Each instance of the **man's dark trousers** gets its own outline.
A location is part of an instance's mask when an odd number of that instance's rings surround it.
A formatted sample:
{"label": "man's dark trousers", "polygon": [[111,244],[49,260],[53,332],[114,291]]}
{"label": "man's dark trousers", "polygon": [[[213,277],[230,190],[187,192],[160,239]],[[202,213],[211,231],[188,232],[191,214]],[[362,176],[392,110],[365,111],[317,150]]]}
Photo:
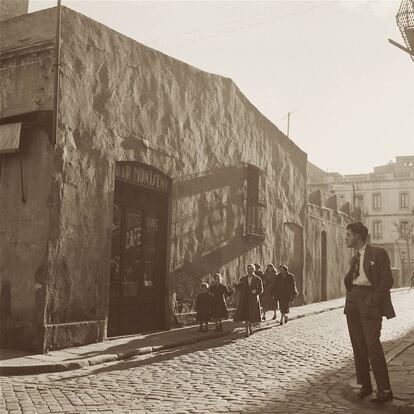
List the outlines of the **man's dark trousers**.
{"label": "man's dark trousers", "polygon": [[382,346],[380,340],[382,321],[381,311],[379,305],[374,303],[373,292],[373,288],[368,286],[355,286],[348,292],[347,301],[347,310],[346,314],[349,332],[353,349],[358,384],[369,387],[371,385],[370,374],[370,362],[378,390],[386,390],[391,389],[390,384],[388,371]]}

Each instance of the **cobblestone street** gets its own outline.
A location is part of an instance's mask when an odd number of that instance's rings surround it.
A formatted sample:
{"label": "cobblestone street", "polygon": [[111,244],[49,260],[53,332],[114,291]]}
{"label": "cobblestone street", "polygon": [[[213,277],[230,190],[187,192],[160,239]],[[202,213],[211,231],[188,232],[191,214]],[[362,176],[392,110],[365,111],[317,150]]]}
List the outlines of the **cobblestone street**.
{"label": "cobblestone street", "polygon": [[[343,310],[339,309],[292,321],[285,325],[258,331],[248,338],[243,338],[241,332],[227,337],[161,353],[69,372],[17,377],[1,377],[0,411],[12,413],[97,412],[202,413],[243,412],[266,413],[364,413],[363,408],[353,406],[340,394],[353,374],[353,360]],[[414,330],[414,292],[401,292],[392,295],[398,318],[384,322],[382,339],[388,351],[399,341]]]}

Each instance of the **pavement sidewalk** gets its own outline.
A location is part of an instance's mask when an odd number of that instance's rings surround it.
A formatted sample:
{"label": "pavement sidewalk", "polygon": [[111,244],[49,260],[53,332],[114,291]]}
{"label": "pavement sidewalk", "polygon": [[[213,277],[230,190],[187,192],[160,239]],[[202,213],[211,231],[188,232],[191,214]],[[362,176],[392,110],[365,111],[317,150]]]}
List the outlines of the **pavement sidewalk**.
{"label": "pavement sidewalk", "polygon": [[[357,396],[357,392],[360,387],[356,382],[356,377],[352,377],[347,388],[344,391],[345,397],[352,402],[359,405],[364,408],[373,409],[377,412],[405,414],[414,414],[414,333],[411,333],[400,341],[385,354],[386,360],[388,365],[390,380],[393,390],[394,400],[379,406],[370,402],[370,397],[360,400]],[[413,315],[407,315],[407,317],[413,317]],[[376,382],[372,379],[373,385]]]}
{"label": "pavement sidewalk", "polygon": [[[23,375],[56,372],[78,369],[84,367],[121,360],[134,356],[147,354],[161,350],[175,348],[235,333],[244,331],[241,324],[230,321],[224,321],[224,332],[213,332],[212,325],[209,333],[198,332],[198,326],[193,326],[166,331],[151,333],[144,335],[135,335],[111,339],[98,343],[56,351],[52,351],[46,354],[33,354],[14,350],[0,349],[0,375]],[[292,320],[344,307],[344,298],[331,300],[292,308],[288,320]],[[268,320],[260,323],[260,328],[265,328],[276,325],[276,321]],[[272,316],[270,311],[267,315]]]}
{"label": "pavement sidewalk", "polygon": [[357,392],[360,386],[356,384],[356,377],[351,378],[349,386],[345,391],[345,397],[352,402],[359,405],[364,408],[373,409],[378,412],[388,413],[409,414],[414,414],[414,335],[410,335],[385,354],[389,370],[390,380],[393,388],[394,400],[379,406],[371,403],[369,396],[361,401],[357,396]]}

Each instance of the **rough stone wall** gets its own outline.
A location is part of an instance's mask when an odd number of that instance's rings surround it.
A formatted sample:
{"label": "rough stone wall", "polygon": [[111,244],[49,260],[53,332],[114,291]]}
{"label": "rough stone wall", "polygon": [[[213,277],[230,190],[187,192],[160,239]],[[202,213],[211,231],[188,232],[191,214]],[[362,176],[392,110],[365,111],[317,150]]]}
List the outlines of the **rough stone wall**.
{"label": "rough stone wall", "polygon": [[304,294],[306,303],[311,303],[321,301],[322,263],[322,231],[326,232],[326,262],[327,266],[326,297],[327,300],[345,295],[345,289],[343,281],[345,275],[349,268],[352,253],[345,244],[346,225],[353,221],[350,217],[338,211],[310,204],[308,204],[308,213],[306,227],[306,241],[305,245],[306,265]]}
{"label": "rough stone wall", "polygon": [[0,21],[8,19],[27,13],[28,9],[28,0],[0,0]]}
{"label": "rough stone wall", "polygon": [[[115,179],[115,163],[119,161],[139,161],[156,167],[173,179],[168,286],[170,297],[181,286],[188,286],[189,297],[202,280],[208,280],[216,270],[224,274],[227,283],[232,283],[244,273],[245,266],[251,262],[278,264],[303,251],[306,190],[306,155],[253,107],[230,79],[208,74],[140,44],[64,7],[62,23],[61,86],[59,104],[59,128],[56,145],[50,148],[46,135],[30,142],[33,159],[27,162],[27,172],[33,189],[42,185],[38,192],[38,205],[27,210],[41,221],[32,221],[28,232],[12,209],[19,202],[12,198],[5,203],[1,199],[2,217],[17,226],[2,233],[4,244],[13,251],[12,233],[19,234],[23,242],[33,231],[40,237],[31,243],[32,255],[27,255],[27,264],[20,256],[2,263],[2,275],[9,275],[18,261],[24,267],[11,287],[13,312],[14,297],[20,285],[27,284],[16,302],[28,302],[20,314],[44,315],[44,344],[48,347],[60,347],[103,339],[107,314],[113,198]],[[5,48],[13,59],[19,59],[18,47],[28,50],[36,60],[23,60],[14,73],[11,67],[5,68],[6,77],[1,77],[2,102],[9,102],[0,107],[2,118],[52,109],[54,36],[56,8],[6,21],[0,30],[0,39],[6,39]],[[266,201],[262,217],[265,238],[246,238],[246,162],[261,169],[263,178],[261,198]],[[16,181],[16,166],[10,157],[7,162],[7,175],[3,176],[1,194],[7,197]],[[38,282],[43,292],[43,308],[34,293],[39,288]],[[29,335],[33,344],[41,336],[34,332]],[[299,272],[304,269],[303,256],[296,265]],[[15,32],[11,29],[14,21],[19,23]],[[28,37],[20,41],[23,32]],[[38,158],[35,151],[42,151]]]}
{"label": "rough stone wall", "polygon": [[15,122],[22,122],[22,130],[19,153],[13,154],[0,155],[0,268],[1,290],[0,294],[1,346],[37,351],[43,351],[44,331],[45,292],[48,281],[48,246],[50,229],[54,227],[53,223],[58,217],[53,218],[50,210],[54,200],[53,193],[53,149],[50,143],[51,121],[50,111],[52,107],[54,59],[53,55],[55,30],[54,10],[47,10],[42,12],[21,16],[1,22],[0,27],[0,119],[2,123]]}
{"label": "rough stone wall", "polygon": [[[208,278],[212,272],[219,270],[232,282],[241,275],[247,262],[277,262],[283,254],[284,242],[280,236],[285,221],[303,227],[306,177],[306,155],[289,140],[251,105],[231,80],[203,72],[140,44],[64,7],[62,18],[62,66],[60,116],[61,135],[57,144],[64,155],[61,180],[62,198],[62,220],[57,241],[60,257],[65,257],[65,266],[56,273],[67,272],[65,278],[71,281],[66,294],[53,291],[59,302],[67,301],[68,314],[62,314],[62,305],[57,305],[56,321],[98,317],[96,310],[105,313],[105,298],[102,294],[102,286],[108,281],[108,264],[110,238],[115,161],[134,160],[153,165],[174,179],[172,207],[170,290],[175,290],[174,284],[187,278],[195,281],[191,289],[198,288],[200,280]],[[267,202],[263,220],[266,233],[264,242],[247,242],[243,235],[245,199],[242,171],[237,169],[243,163],[250,163],[262,169],[266,178],[265,198]],[[201,187],[192,187],[194,183],[201,183]]]}
{"label": "rough stone wall", "polygon": [[1,22],[0,27],[0,119],[37,111],[53,110],[53,84],[55,32],[56,12],[53,8],[43,11],[21,16]]}
{"label": "rough stone wall", "polygon": [[43,335],[45,292],[47,283],[48,255],[48,245],[50,226],[50,201],[52,182],[51,170],[53,153],[47,133],[37,125],[23,130],[19,153],[3,155],[0,160],[0,261],[1,297],[0,330],[1,346],[40,351],[43,351]]}

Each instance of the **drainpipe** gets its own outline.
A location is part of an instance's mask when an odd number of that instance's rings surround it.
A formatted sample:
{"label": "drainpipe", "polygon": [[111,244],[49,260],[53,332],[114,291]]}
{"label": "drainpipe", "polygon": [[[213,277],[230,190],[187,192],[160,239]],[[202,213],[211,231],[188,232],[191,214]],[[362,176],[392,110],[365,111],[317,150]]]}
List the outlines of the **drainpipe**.
{"label": "drainpipe", "polygon": [[55,80],[54,97],[54,101],[53,110],[54,108],[53,119],[52,144],[56,144],[58,131],[58,105],[60,85],[60,48],[61,32],[61,0],[58,0],[57,7],[57,15],[56,36],[55,59]]}

